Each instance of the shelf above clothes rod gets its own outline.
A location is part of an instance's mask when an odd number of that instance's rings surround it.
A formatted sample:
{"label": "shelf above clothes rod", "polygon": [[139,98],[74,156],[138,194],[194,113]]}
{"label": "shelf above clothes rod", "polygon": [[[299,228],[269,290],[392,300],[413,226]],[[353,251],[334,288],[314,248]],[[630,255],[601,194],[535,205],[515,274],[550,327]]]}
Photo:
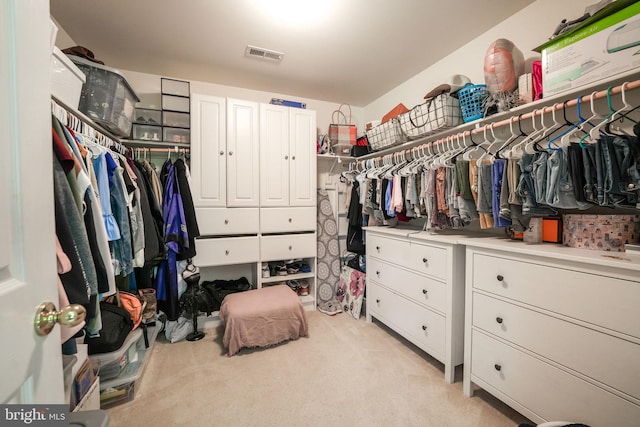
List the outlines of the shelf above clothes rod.
{"label": "shelf above clothes rod", "polygon": [[160,141],[138,140],[123,140],[122,143],[127,146],[133,148],[149,148],[147,149],[162,148],[165,152],[167,148],[190,149],[190,143],[182,143],[166,141]]}
{"label": "shelf above clothes rod", "polygon": [[[582,88],[582,91],[559,95],[520,106],[476,121],[463,124],[434,135],[430,135],[373,153],[353,159],[357,162],[369,159],[381,159],[385,156],[400,153],[410,154],[412,149],[423,146],[442,143],[448,138],[467,137],[485,132],[493,126],[494,130],[520,121],[530,119],[535,115],[547,114],[563,108],[576,106],[579,97],[582,104],[591,102],[591,98],[598,99],[606,98],[609,89],[588,92],[590,88]],[[637,70],[629,76],[637,80],[626,81],[611,87],[610,95],[621,94],[623,84],[625,92],[640,88],[639,74]],[[602,87],[607,84],[603,82],[592,87]],[[579,93],[585,93],[581,97]]]}

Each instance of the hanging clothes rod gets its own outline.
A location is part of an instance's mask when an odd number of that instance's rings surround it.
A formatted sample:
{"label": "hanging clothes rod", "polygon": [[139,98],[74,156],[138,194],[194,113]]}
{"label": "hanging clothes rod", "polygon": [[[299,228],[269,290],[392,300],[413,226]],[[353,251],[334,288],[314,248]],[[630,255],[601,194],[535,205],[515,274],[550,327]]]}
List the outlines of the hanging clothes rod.
{"label": "hanging clothes rod", "polygon": [[498,128],[508,126],[524,120],[530,119],[562,109],[575,106],[579,103],[587,103],[614,95],[640,88],[640,80],[637,80],[629,82],[625,82],[617,86],[610,87],[604,90],[595,91],[590,94],[566,101],[561,102],[557,102],[552,105],[548,105],[520,115],[514,115],[507,119],[485,124],[481,126],[444,137],[407,149],[403,149],[377,157],[371,157],[361,160],[355,160],[356,165],[362,164],[366,161],[379,162],[385,159],[394,159],[397,155],[402,154],[410,155],[414,150],[424,150],[457,138],[465,138],[492,130],[494,131]]}
{"label": "hanging clothes rod", "polygon": [[[119,142],[119,138],[97,124],[93,120],[77,110],[67,105],[56,97],[52,95],[52,113],[65,125],[71,128],[75,131],[83,132],[84,134],[93,138],[99,143],[122,154],[126,154],[127,148]],[[75,124],[74,119],[77,121]]]}

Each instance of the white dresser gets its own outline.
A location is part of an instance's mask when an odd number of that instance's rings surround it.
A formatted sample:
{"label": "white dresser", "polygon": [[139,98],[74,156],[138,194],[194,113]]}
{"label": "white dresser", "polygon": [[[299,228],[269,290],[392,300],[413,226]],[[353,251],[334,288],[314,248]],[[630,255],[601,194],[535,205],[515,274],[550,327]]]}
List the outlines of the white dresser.
{"label": "white dresser", "polygon": [[456,241],[460,236],[431,235],[426,232],[380,227],[366,228],[367,272],[367,321],[376,318],[445,365],[445,380],[451,384],[454,380],[454,367],[463,363],[464,284],[464,247],[457,245]]}
{"label": "white dresser", "polygon": [[640,254],[578,250],[556,245],[526,245],[520,242],[488,238],[460,240],[466,244],[466,273],[464,391],[469,397],[473,394],[474,384],[486,390],[535,422],[558,421],[578,422],[592,426],[640,427]]}

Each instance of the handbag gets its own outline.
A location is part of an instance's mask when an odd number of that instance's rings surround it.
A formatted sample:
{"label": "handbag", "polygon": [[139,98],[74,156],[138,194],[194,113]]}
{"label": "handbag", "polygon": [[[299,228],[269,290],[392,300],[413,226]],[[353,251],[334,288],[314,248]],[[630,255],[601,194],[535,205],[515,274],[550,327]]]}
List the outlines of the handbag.
{"label": "handbag", "polygon": [[133,329],[133,322],[129,313],[126,309],[105,301],[100,301],[100,307],[102,326],[99,337],[86,337],[85,342],[88,346],[88,354],[91,355],[111,352],[120,349],[129,334]]}
{"label": "handbag", "polygon": [[[351,108],[348,104],[341,104],[338,109],[333,111],[332,116],[332,122],[329,126],[328,134],[332,146],[339,145],[356,145],[357,138],[356,137],[357,130],[355,124],[351,124],[352,117]],[[347,107],[349,112],[349,119],[342,110],[343,107]],[[341,119],[345,123],[340,123]]]}

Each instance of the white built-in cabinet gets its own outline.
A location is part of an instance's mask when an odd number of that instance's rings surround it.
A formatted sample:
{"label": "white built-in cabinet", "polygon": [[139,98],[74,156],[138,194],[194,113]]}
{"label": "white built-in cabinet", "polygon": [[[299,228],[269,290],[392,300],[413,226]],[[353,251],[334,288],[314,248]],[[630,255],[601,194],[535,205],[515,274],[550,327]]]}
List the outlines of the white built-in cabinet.
{"label": "white built-in cabinet", "polygon": [[457,244],[457,237],[431,235],[425,232],[381,227],[366,227],[367,293],[366,312],[367,320],[377,319],[444,364],[445,381],[453,383],[455,375],[455,367],[463,363],[464,289],[464,247]]}
{"label": "white built-in cabinet", "polygon": [[316,157],[315,153],[316,127],[315,112],[304,109],[294,109],[286,107],[268,104],[260,104],[260,160],[261,164],[260,175],[260,207],[279,207],[316,206]]}
{"label": "white built-in cabinet", "polygon": [[[316,116],[314,111],[221,97],[192,94],[191,121],[192,136],[191,147],[191,177],[193,198],[201,236],[196,242],[197,254],[193,262],[202,268],[236,266],[244,266],[252,283],[258,288],[288,280],[307,280],[310,286],[310,295],[301,297],[306,309],[315,309],[316,207]],[[312,271],[291,275],[262,278],[261,263],[272,261],[285,261],[302,257],[310,266]],[[221,278],[215,272],[208,279]]]}
{"label": "white built-in cabinet", "polygon": [[537,423],[560,420],[595,426],[640,426],[640,256],[632,253],[623,254],[575,249],[550,245],[529,245],[502,239],[468,239],[466,243],[466,294],[464,382],[463,389],[466,395],[473,395],[475,383]]}

